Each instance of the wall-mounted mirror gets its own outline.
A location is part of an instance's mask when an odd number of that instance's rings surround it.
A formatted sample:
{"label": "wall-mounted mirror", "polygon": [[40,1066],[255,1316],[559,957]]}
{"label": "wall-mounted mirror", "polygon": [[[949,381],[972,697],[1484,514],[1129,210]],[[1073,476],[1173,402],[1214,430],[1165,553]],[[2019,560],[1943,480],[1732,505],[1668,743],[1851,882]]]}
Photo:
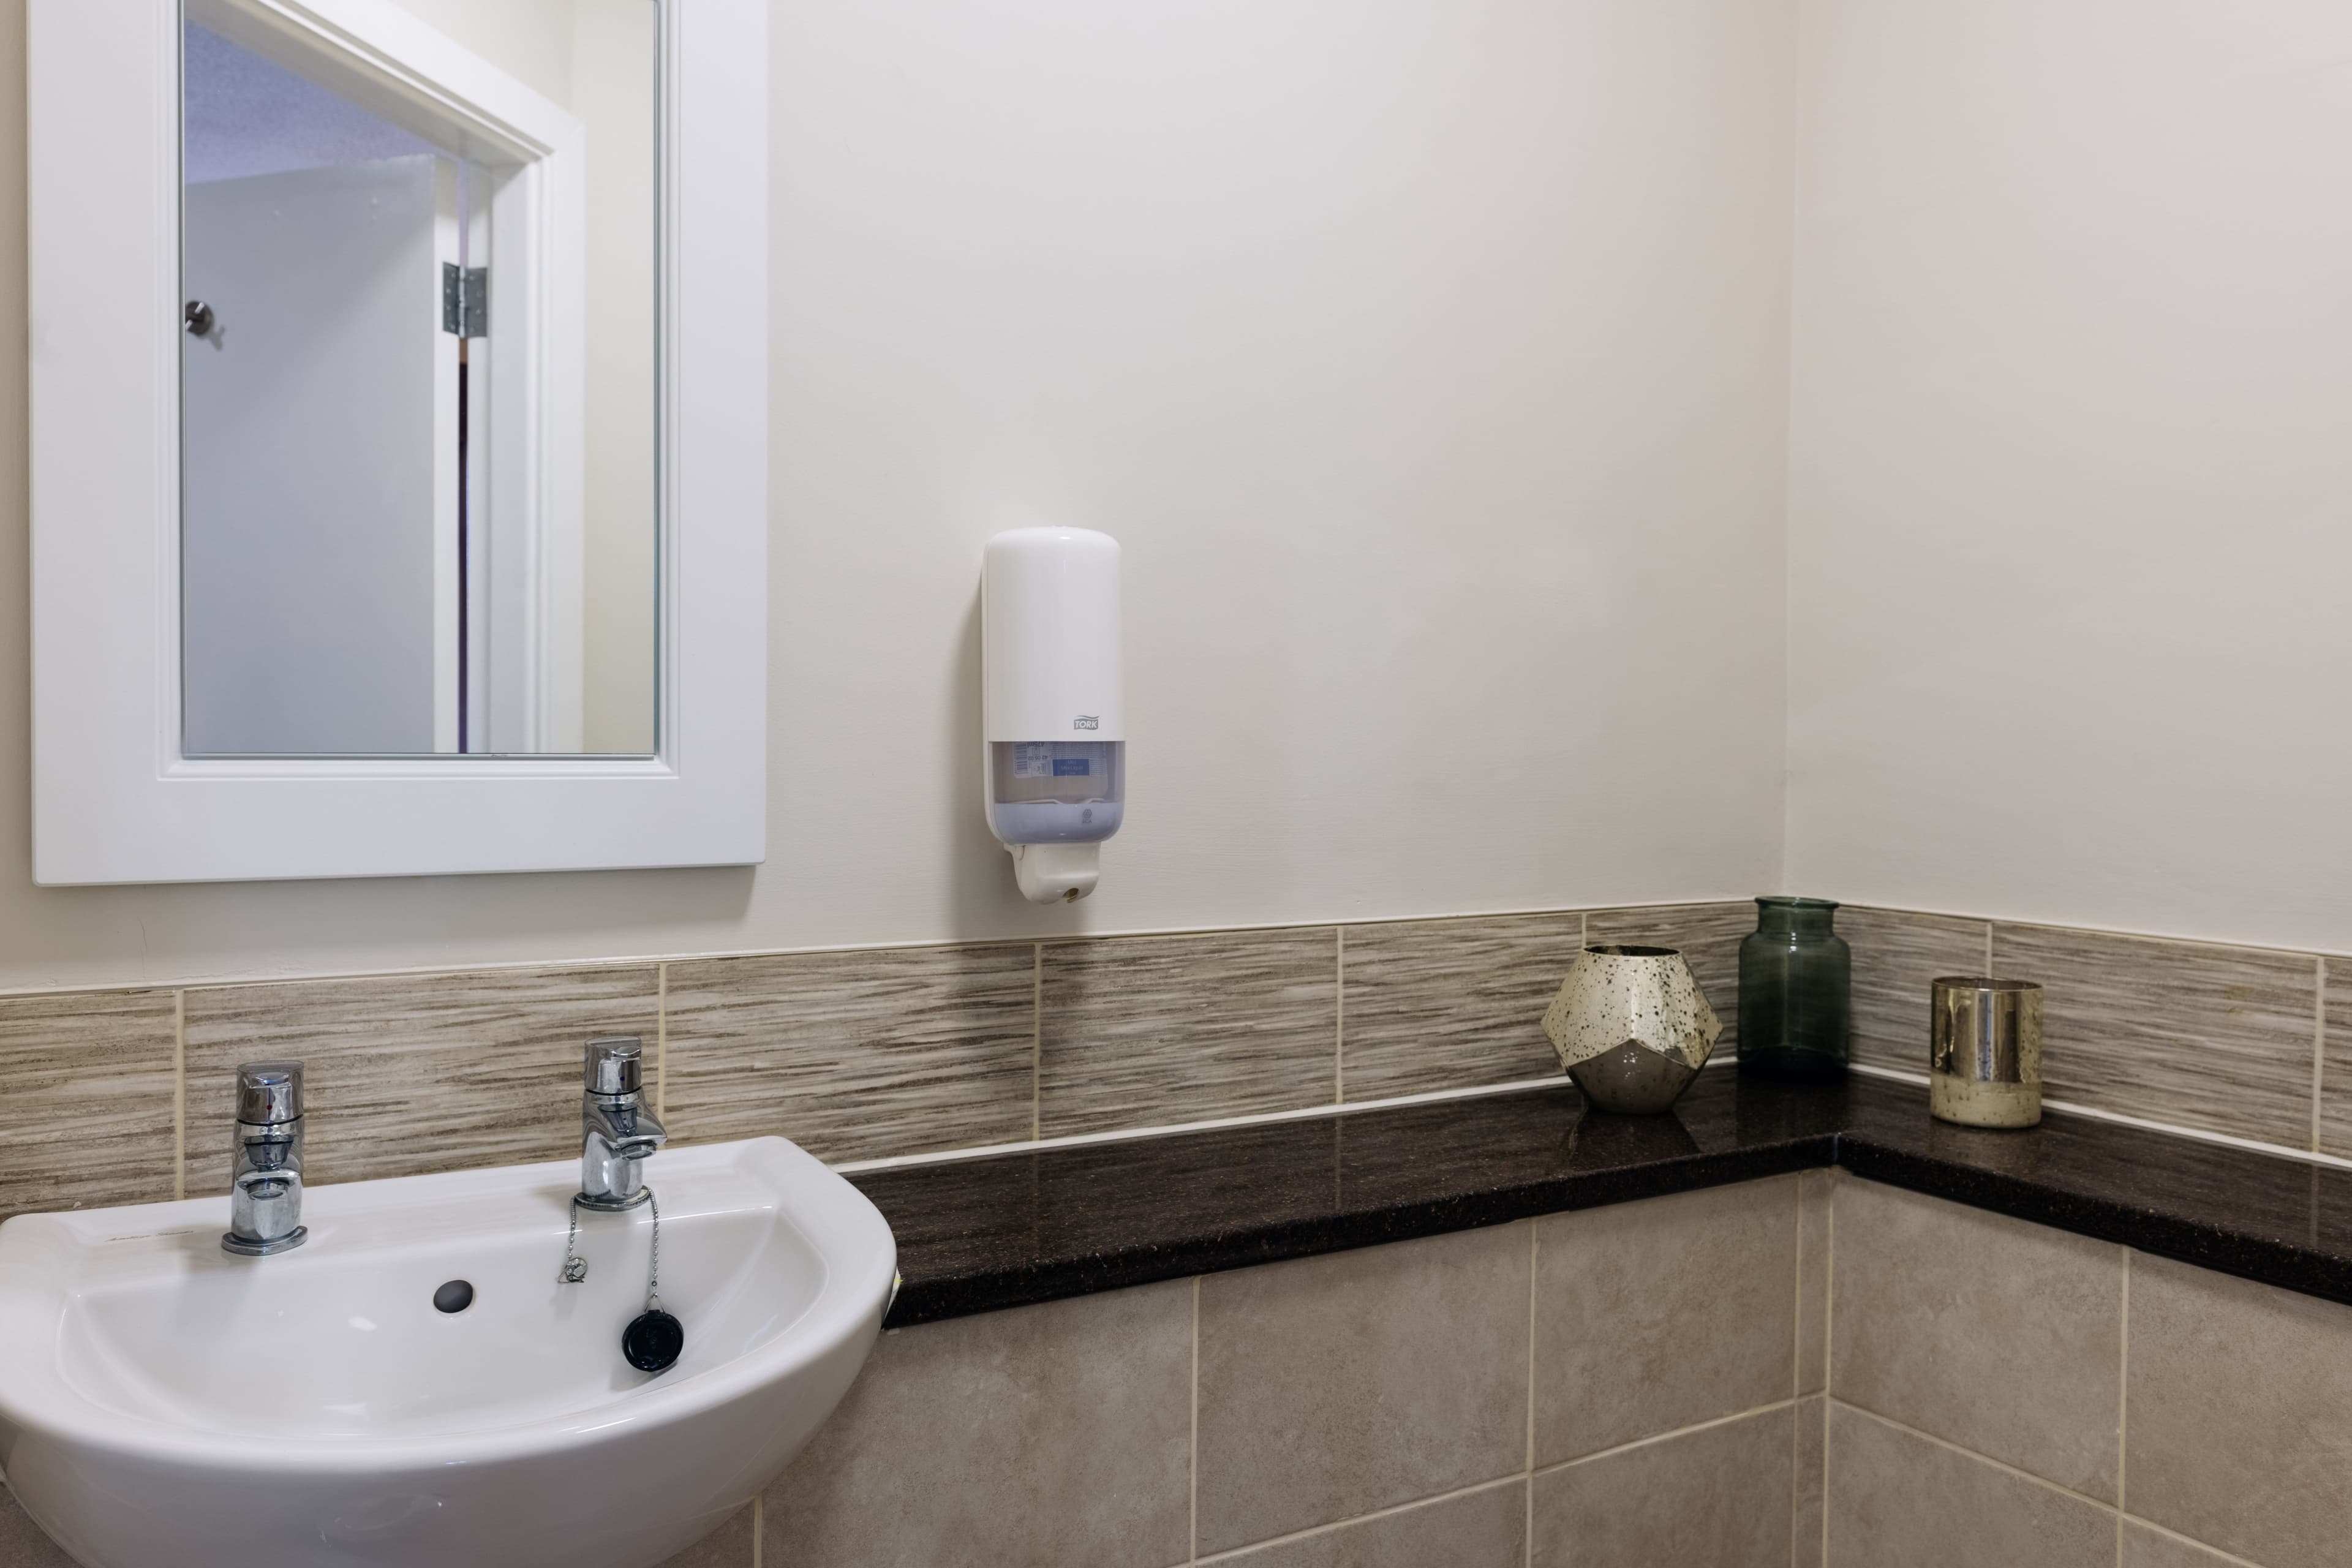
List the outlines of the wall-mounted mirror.
{"label": "wall-mounted mirror", "polygon": [[432,50],[391,62],[348,37],[300,25],[281,7],[226,0],[185,0],[181,47],[181,621],[184,754],[197,756],[653,753],[657,733],[656,257],[659,8],[657,0],[399,0],[440,36]]}
{"label": "wall-mounted mirror", "polygon": [[767,3],[753,0],[27,0],[35,876],[43,883],[182,881],[745,864],[765,856]]}

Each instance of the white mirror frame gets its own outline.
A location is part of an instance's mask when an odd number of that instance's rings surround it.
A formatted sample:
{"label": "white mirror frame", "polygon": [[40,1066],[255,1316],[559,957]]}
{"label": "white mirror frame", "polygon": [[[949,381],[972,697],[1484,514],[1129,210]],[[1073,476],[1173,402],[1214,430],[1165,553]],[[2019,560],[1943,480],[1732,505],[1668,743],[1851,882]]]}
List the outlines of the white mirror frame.
{"label": "white mirror frame", "polygon": [[[765,857],[767,306],[766,0],[664,0],[662,37],[659,752],[652,758],[445,757],[192,760],[182,755],[180,688],[180,6],[177,0],[28,0],[27,34],[35,881],[44,885],[364,877],[757,863]],[[422,26],[387,0],[258,0],[273,12],[388,62]]]}

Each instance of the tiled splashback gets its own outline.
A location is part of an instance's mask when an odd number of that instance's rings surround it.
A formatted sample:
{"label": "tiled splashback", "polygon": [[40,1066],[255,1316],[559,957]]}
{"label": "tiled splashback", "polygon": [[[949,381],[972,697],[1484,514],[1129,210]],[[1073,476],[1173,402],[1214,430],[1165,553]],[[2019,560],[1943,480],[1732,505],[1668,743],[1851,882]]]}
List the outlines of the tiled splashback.
{"label": "tiled splashback", "polygon": [[[14,1153],[0,1173],[0,1212],[144,1201],[225,1188],[233,1063],[272,1054],[310,1062],[310,1173],[327,1182],[563,1157],[577,1150],[578,1045],[599,1032],[644,1035],[661,1112],[682,1142],[782,1132],[828,1160],[845,1161],[1320,1106],[1548,1077],[1558,1071],[1537,1020],[1579,946],[1587,940],[1681,946],[1736,1043],[1737,944],[1754,919],[1744,901],[1168,935],[886,949],[0,997],[0,1134]],[[2191,1128],[2352,1157],[2352,963],[2309,955],[1851,907],[1838,920],[1854,950],[1857,1055],[1864,1063],[1922,1068],[1929,980],[1990,969],[2047,984],[2045,1079],[2051,1098]]]}
{"label": "tiled splashback", "polygon": [[[2321,1006],[2327,971],[2352,978],[2352,960],[2277,951],[1869,909],[1841,910],[1838,927],[1854,948],[1855,1054],[1864,1063],[1924,1071],[1929,982],[1938,974],[1987,973],[2040,982],[2045,986],[2043,1075],[2046,1098],[2149,1121],[2341,1157],[2352,1157],[2352,1009]],[[2323,1073],[2323,1058],[2335,1058],[2336,1072]]]}

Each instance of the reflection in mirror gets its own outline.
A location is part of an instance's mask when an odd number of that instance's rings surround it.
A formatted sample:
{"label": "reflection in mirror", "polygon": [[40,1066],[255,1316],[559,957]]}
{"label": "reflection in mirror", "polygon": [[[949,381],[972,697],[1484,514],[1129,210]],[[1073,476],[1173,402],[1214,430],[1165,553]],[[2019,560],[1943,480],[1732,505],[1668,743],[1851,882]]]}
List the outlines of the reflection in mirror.
{"label": "reflection in mirror", "polygon": [[657,0],[404,0],[403,58],[355,52],[265,0],[186,0],[183,60],[182,668],[184,749],[189,756],[648,753],[657,746]]}

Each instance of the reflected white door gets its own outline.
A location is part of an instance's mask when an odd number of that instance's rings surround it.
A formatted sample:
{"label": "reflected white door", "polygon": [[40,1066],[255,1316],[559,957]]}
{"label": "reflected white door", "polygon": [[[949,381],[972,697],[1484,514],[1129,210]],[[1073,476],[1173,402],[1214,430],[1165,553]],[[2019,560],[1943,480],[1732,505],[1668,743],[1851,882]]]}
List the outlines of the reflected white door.
{"label": "reflected white door", "polygon": [[353,752],[409,753],[457,751],[459,670],[457,337],[442,331],[442,262],[457,259],[457,171],[449,159],[419,155],[190,184],[184,195],[184,293],[212,309],[212,331],[183,338],[184,737],[188,753]]}

